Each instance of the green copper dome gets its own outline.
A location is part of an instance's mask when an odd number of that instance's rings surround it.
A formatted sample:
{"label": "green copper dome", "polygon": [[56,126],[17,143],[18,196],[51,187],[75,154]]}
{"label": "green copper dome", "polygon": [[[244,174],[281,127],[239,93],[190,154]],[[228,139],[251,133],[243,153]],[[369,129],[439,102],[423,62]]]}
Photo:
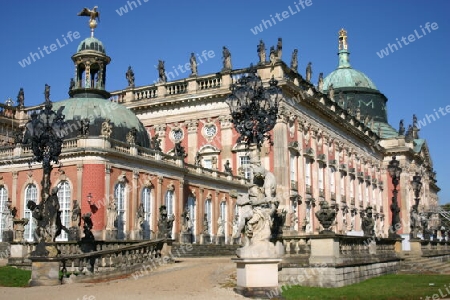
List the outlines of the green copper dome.
{"label": "green copper dome", "polygon": [[350,67],[348,68],[339,68],[334,71],[324,78],[323,88],[326,92],[332,83],[334,89],[340,88],[351,87],[359,87],[372,89],[377,90],[375,85],[370,78],[368,78],[365,74]]}
{"label": "green copper dome", "polygon": [[81,120],[89,119],[89,136],[101,136],[102,123],[108,118],[112,127],[111,138],[119,141],[126,142],[126,137],[132,128],[136,128],[136,144],[143,147],[149,147],[150,143],[148,133],[143,125],[133,112],[120,104],[105,99],[100,95],[92,93],[78,94],[73,98],[53,103],[53,110],[58,111],[58,109],[63,108],[62,112],[68,125],[66,132],[65,138],[73,138],[80,135],[81,124]]}
{"label": "green copper dome", "polygon": [[94,37],[89,37],[80,42],[80,43],[77,49],[77,53],[78,52],[86,50],[91,50],[100,52],[104,54],[106,54],[106,51],[104,46],[102,42],[96,38]]}

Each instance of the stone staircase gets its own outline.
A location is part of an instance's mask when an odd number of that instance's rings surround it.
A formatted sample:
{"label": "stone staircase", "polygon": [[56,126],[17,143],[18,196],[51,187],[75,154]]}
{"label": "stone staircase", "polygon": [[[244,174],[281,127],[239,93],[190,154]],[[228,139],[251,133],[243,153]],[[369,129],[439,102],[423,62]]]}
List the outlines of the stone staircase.
{"label": "stone staircase", "polygon": [[173,243],[171,252],[174,257],[206,257],[229,256],[236,256],[236,250],[242,246],[240,245],[227,245],[205,244],[189,244],[181,245],[178,243]]}
{"label": "stone staircase", "polygon": [[412,256],[407,256],[400,262],[400,267],[398,273],[403,274],[450,274],[450,261],[448,261],[448,257],[444,259],[440,258],[441,259],[434,259],[430,257]]}

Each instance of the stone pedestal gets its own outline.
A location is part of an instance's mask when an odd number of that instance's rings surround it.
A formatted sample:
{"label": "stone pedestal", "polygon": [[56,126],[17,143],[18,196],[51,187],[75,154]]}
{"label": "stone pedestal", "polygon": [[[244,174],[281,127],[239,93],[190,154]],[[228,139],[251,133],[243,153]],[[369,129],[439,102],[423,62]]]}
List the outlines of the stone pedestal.
{"label": "stone pedestal", "polygon": [[132,230],[131,235],[131,239],[134,240],[143,240],[143,234],[142,230],[136,229],[134,230]]}
{"label": "stone pedestal", "polygon": [[31,279],[29,285],[32,286],[49,286],[60,285],[61,283],[59,276],[60,262],[48,262],[32,261],[32,268]]}
{"label": "stone pedestal", "polygon": [[216,239],[216,244],[219,245],[225,245],[225,236],[223,235],[219,235],[221,236],[217,236]]}
{"label": "stone pedestal", "polygon": [[265,258],[261,259],[257,258],[250,258],[242,259],[236,258],[231,260],[237,264],[237,287],[235,288],[235,292],[246,297],[254,297],[267,298],[271,296],[271,291],[278,290],[278,264],[283,260],[276,258]]}
{"label": "stone pedestal", "polygon": [[339,239],[335,236],[332,235],[328,236],[318,236],[310,239],[311,245],[311,254],[309,260],[310,265],[317,264],[337,264],[342,262],[342,259],[340,258],[339,243]]}
{"label": "stone pedestal", "polygon": [[2,232],[2,241],[5,242],[9,243],[13,242],[13,240],[14,232],[11,230],[6,230]]}
{"label": "stone pedestal", "polygon": [[413,255],[421,256],[422,254],[421,239],[417,239],[413,238],[414,239],[410,239],[410,253]]}
{"label": "stone pedestal", "polygon": [[118,230],[116,229],[106,229],[105,232],[105,240],[117,240],[118,238]]}
{"label": "stone pedestal", "polygon": [[69,228],[68,239],[68,241],[79,241],[80,239],[80,231],[79,227],[73,226]]}
{"label": "stone pedestal", "polygon": [[11,244],[10,253],[10,257],[13,258],[23,258],[27,256],[28,247],[24,245],[20,244]]}
{"label": "stone pedestal", "polygon": [[200,237],[200,244],[211,244],[212,240],[211,242],[211,235],[209,234],[201,234]]}
{"label": "stone pedestal", "polygon": [[234,236],[231,240],[231,244],[237,244],[237,245],[241,244],[241,238],[239,237],[235,238]]}
{"label": "stone pedestal", "polygon": [[187,244],[193,243],[192,242],[192,234],[190,233],[181,233],[180,238],[180,243]]}

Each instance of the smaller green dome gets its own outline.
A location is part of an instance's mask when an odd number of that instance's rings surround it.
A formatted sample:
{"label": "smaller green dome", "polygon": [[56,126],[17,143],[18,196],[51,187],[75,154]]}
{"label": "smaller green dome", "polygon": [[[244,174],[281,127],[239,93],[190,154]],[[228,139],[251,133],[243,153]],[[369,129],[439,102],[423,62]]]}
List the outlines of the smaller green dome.
{"label": "smaller green dome", "polygon": [[372,89],[377,90],[375,85],[370,78],[363,73],[350,67],[351,68],[339,68],[332,72],[324,78],[323,89],[326,91],[332,83],[334,89],[348,87],[359,87]]}
{"label": "smaller green dome", "polygon": [[77,49],[77,52],[80,52],[85,50],[89,50],[101,52],[101,53],[106,54],[106,51],[104,46],[102,42],[96,38],[94,37],[89,37],[80,42],[80,43]]}

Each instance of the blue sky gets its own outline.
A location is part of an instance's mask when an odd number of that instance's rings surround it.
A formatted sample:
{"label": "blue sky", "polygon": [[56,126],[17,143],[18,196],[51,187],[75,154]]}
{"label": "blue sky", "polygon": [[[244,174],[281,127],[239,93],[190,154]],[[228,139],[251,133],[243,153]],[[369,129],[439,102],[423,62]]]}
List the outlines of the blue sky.
{"label": "blue sky", "polygon": [[[283,58],[288,64],[293,48],[299,48],[299,71],[304,75],[307,62],[312,61],[314,83],[320,71],[327,75],[337,67],[337,32],[342,26],[347,30],[352,67],[365,73],[388,99],[388,114],[390,123],[397,128],[400,119],[405,119],[405,125],[411,124],[414,112],[420,121],[436,112],[441,116],[421,127],[420,136],[427,139],[441,191],[439,195],[441,204],[450,202],[450,165],[448,156],[450,117],[438,112],[450,104],[448,94],[450,63],[450,17],[450,1],[385,0],[371,1],[343,0],[339,1],[315,0],[301,5],[299,0],[267,1],[180,1],[118,0],[54,1],[17,0],[1,2],[4,13],[1,35],[3,41],[1,49],[0,102],[10,97],[15,100],[20,86],[25,90],[25,106],[42,103],[45,83],[51,86],[51,100],[56,101],[68,98],[67,91],[74,69],[71,59],[79,43],[90,34],[86,17],[78,17],[77,13],[84,7],[100,6],[101,20],[95,34],[105,45],[107,53],[112,59],[107,72],[107,90],[114,91],[126,86],[125,72],[130,64],[134,69],[137,85],[151,84],[159,76],[155,67],[159,59],[165,60],[166,70],[188,62],[191,52],[213,51],[215,55],[199,65],[199,75],[220,71],[221,65],[221,50],[224,45],[231,51],[233,68],[245,67],[257,61],[256,46],[262,38],[267,48],[276,44],[278,37],[283,37]],[[416,32],[422,37],[405,43],[382,58],[376,53],[404,38]],[[48,53],[23,68],[18,62],[46,46]],[[276,23],[256,35],[251,31],[264,20],[271,20],[271,14]],[[422,30],[428,21],[437,25],[425,35]],[[68,39],[68,31],[80,33],[79,39]],[[186,73],[173,79],[186,77]]]}

